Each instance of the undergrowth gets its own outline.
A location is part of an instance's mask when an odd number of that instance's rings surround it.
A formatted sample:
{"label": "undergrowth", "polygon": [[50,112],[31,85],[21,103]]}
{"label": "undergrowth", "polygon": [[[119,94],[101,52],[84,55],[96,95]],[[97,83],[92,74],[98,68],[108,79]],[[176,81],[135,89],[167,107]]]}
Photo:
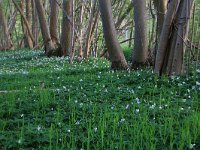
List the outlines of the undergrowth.
{"label": "undergrowth", "polygon": [[68,64],[68,58],[46,58],[41,51],[27,51],[23,50],[18,51],[0,53],[0,140],[0,149],[50,149],[54,150],[79,149],[85,150],[94,149],[108,149],[161,150],[171,150],[200,149],[200,103],[199,98],[200,82],[200,70],[194,70],[189,76],[179,77],[165,77],[159,78],[154,75],[150,69],[134,71],[111,71],[109,62],[103,59],[91,59],[80,63],[76,62],[72,65]]}

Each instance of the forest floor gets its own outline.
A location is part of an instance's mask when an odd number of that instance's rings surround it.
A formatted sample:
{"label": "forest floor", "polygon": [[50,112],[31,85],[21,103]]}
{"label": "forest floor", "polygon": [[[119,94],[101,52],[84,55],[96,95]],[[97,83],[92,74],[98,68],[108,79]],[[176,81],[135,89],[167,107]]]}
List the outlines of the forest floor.
{"label": "forest floor", "polygon": [[33,51],[21,50],[10,52],[0,52],[0,59],[0,149],[50,149],[54,150],[69,149],[88,149],[110,149],[159,150],[177,149],[181,150],[190,149],[200,150],[200,102],[199,98],[200,94],[200,70],[195,70],[191,71],[190,76],[176,77],[165,77],[159,78],[153,74],[151,69],[140,70],[136,71],[111,71],[109,62],[103,59],[91,59],[80,63],[76,62],[72,65],[68,64],[68,58],[46,58],[41,51]]}

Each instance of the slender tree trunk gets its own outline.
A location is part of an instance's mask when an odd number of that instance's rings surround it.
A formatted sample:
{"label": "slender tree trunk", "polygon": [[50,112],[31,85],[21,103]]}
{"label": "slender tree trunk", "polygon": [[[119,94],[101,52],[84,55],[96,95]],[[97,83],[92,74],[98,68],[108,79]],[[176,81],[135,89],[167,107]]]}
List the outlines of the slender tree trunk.
{"label": "slender tree trunk", "polygon": [[38,16],[35,4],[35,0],[30,1],[32,2],[32,33],[35,40],[33,44],[34,48],[36,48],[40,45],[38,43],[39,33],[39,23]]}
{"label": "slender tree trunk", "polygon": [[85,49],[85,54],[84,52],[85,56],[83,57],[88,58],[89,56],[89,50],[91,45],[91,41],[92,29],[94,22],[94,17],[96,9],[97,0],[92,1],[94,2],[91,1],[91,3],[93,3],[90,13],[89,26],[88,24],[87,35],[85,46],[86,46]]}
{"label": "slender tree trunk", "polygon": [[146,10],[146,0],[133,0],[134,9],[134,13],[135,29],[135,33],[134,48],[132,60],[132,68],[138,68],[138,67],[146,64],[147,62],[148,53],[147,44],[147,33]]}
{"label": "slender tree trunk", "polygon": [[[20,19],[21,19],[21,25],[23,33],[23,38],[21,44],[22,42],[21,47],[22,48],[27,48],[28,46],[26,39],[26,35],[27,37],[26,33],[26,29],[25,24],[23,20],[22,15]],[[24,13],[25,11],[25,0],[21,0],[20,2],[20,6],[19,4],[21,11],[22,12]]]}
{"label": "slender tree trunk", "polygon": [[2,29],[3,36],[3,40],[2,41],[1,40],[0,51],[3,50],[9,50],[13,49],[13,45],[9,31],[6,18],[5,17],[1,3],[0,1],[0,26]]}
{"label": "slender tree trunk", "polygon": [[58,12],[59,8],[58,10],[58,5],[56,1],[57,0],[50,0],[50,8],[51,6],[50,10],[51,8],[50,19],[50,33],[52,41],[52,42],[56,44],[57,42],[58,44],[58,31],[57,33],[58,25],[58,16],[59,10]]}
{"label": "slender tree trunk", "polygon": [[81,1],[80,16],[80,26],[79,24],[80,28],[79,31],[80,29],[80,47],[78,51],[78,57],[79,61],[82,60],[83,56],[83,25],[84,21],[83,23],[84,19],[83,21],[84,15],[84,0]]}
{"label": "slender tree trunk", "polygon": [[115,28],[119,28],[124,20],[131,11],[133,8],[133,3],[131,2],[128,7],[127,9],[123,14],[117,21],[115,25]]}
{"label": "slender tree trunk", "polygon": [[63,0],[63,15],[62,28],[61,39],[62,55],[66,56],[70,56],[70,52],[72,47],[71,46],[71,42],[72,26],[72,5],[73,1],[71,0]]}
{"label": "slender tree trunk", "polygon": [[113,19],[112,11],[111,0],[99,0],[99,6],[101,14],[102,21],[103,27],[104,36],[110,59],[112,63],[111,68],[114,69],[127,69],[128,66],[125,58],[119,43],[117,39],[117,36],[115,26]]}
{"label": "slender tree trunk", "polygon": [[35,2],[37,10],[37,13],[39,18],[40,26],[42,34],[43,40],[45,47],[45,53],[48,57],[53,56],[60,56],[59,50],[59,46],[52,41],[50,33],[45,17],[45,13],[41,0],[36,0]]}
{"label": "slender tree trunk", "polygon": [[[26,0],[26,17],[30,27],[31,27],[31,0]],[[28,35],[27,27],[25,31],[26,32],[25,35],[26,35],[25,38],[25,42],[26,42],[28,47],[31,48],[33,48],[33,41],[31,39],[29,33]]]}
{"label": "slender tree trunk", "polygon": [[17,10],[19,11],[22,18],[24,22],[28,33],[33,43],[35,41],[31,31],[30,25],[26,17],[21,9],[18,4],[16,0],[12,0]]}
{"label": "slender tree trunk", "polygon": [[158,39],[159,39],[162,29],[164,21],[165,15],[167,11],[167,6],[168,0],[153,0],[155,8],[157,12],[157,25]]}

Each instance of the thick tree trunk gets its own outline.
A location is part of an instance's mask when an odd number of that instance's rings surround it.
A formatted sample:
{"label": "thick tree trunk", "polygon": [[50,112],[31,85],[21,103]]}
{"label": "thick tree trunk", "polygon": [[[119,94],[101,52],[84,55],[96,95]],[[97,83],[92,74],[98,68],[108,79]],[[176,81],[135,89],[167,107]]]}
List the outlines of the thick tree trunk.
{"label": "thick tree trunk", "polygon": [[162,73],[162,67],[163,69],[165,55],[167,54],[168,41],[171,31],[172,23],[175,17],[175,15],[177,11],[177,7],[179,6],[180,0],[174,0],[176,1],[171,1],[169,4],[169,8],[165,18],[165,20],[163,25],[163,29],[160,36],[160,40],[158,44],[158,50],[157,50],[155,66],[154,70],[156,74],[161,75]]}
{"label": "thick tree trunk", "polygon": [[72,27],[72,7],[73,1],[71,0],[63,0],[63,17],[62,26],[61,41],[61,45],[62,49],[61,50],[62,55],[66,56],[70,56],[72,48],[71,43]]}
{"label": "thick tree trunk", "polygon": [[163,29],[160,37],[160,41],[158,45],[158,52],[156,58],[155,70],[154,70],[156,74],[160,75],[164,74],[171,75],[179,75],[183,73],[183,64],[185,49],[185,43],[187,42],[187,38],[189,26],[189,20],[194,1],[192,0],[180,0],[176,1],[171,1],[169,4],[169,9],[166,15],[166,17],[163,25]]}
{"label": "thick tree trunk", "polygon": [[184,3],[182,0],[182,9],[180,6],[180,12],[178,15],[176,25],[177,25],[176,28],[178,29],[177,32],[177,37],[175,46],[174,57],[172,62],[172,66],[171,71],[167,74],[174,75],[179,75],[184,73],[184,58],[186,46],[185,43],[187,43],[188,34],[189,30],[189,20],[191,15],[191,11],[193,7],[194,1],[192,0],[184,0]]}
{"label": "thick tree trunk", "polygon": [[146,0],[133,0],[134,9],[134,13],[135,29],[135,33],[134,48],[132,60],[132,68],[136,69],[137,68],[140,66],[146,65],[147,61],[148,54],[147,43],[147,33],[146,10]]}
{"label": "thick tree trunk", "polygon": [[111,0],[99,0],[99,6],[101,14],[102,21],[103,27],[104,36],[110,59],[112,63],[111,68],[114,69],[127,69],[128,66],[125,58],[119,43],[117,39],[117,33],[116,35],[115,25],[113,19],[112,11]]}

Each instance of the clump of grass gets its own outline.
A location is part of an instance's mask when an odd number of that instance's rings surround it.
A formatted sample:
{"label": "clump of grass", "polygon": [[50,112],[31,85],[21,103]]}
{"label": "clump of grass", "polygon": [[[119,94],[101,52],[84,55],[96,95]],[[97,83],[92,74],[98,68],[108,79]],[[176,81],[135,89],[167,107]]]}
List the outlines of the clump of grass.
{"label": "clump of grass", "polygon": [[40,51],[18,51],[1,53],[0,60],[2,68],[0,75],[0,108],[0,148],[5,149],[86,149],[135,149],[139,150],[150,149],[154,150],[165,149],[200,149],[200,119],[199,86],[200,76],[199,71],[194,70],[189,77],[169,77],[158,78],[152,74],[151,70],[125,71],[113,71],[109,69],[109,62],[105,60],[91,59],[86,62],[76,63],[69,65],[67,58],[45,58]]}

